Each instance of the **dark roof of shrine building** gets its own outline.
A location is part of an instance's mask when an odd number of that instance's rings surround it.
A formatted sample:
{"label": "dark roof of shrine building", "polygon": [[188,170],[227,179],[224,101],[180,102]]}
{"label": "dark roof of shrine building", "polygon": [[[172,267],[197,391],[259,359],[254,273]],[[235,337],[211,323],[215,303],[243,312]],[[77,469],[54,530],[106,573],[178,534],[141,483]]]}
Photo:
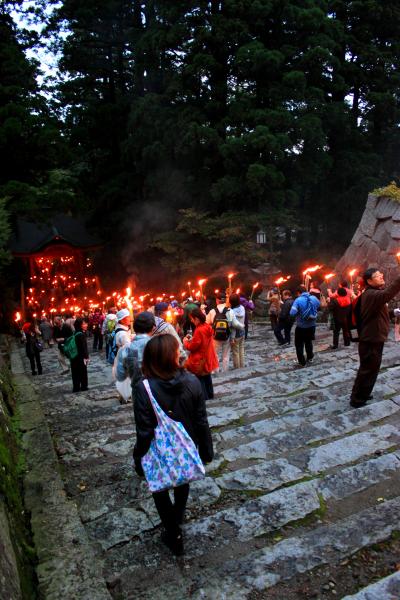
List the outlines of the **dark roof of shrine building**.
{"label": "dark roof of shrine building", "polygon": [[77,250],[88,250],[101,246],[101,242],[87,231],[84,221],[79,218],[75,218],[62,214],[54,217],[47,223],[32,223],[18,218],[16,227],[10,241],[10,248],[12,253],[17,256],[34,254],[39,252],[53,244],[66,244]]}

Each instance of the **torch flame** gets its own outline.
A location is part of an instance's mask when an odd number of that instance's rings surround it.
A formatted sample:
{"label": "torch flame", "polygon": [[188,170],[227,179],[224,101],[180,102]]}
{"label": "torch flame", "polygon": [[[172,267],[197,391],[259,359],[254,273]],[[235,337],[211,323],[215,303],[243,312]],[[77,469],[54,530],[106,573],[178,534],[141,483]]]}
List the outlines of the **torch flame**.
{"label": "torch flame", "polygon": [[349,272],[350,278],[351,276],[352,278],[357,271],[357,269],[353,269],[350,271]]}
{"label": "torch flame", "polygon": [[335,276],[335,273],[331,273],[326,275],[325,276],[325,280],[328,281],[333,277]]}
{"label": "torch flame", "polygon": [[259,282],[257,282],[252,286],[253,288],[253,290],[257,288],[259,286]]}
{"label": "torch flame", "polygon": [[21,316],[19,312],[16,312],[15,318],[15,322],[17,322],[21,320]]}
{"label": "torch flame", "polygon": [[305,275],[309,273],[312,273],[322,268],[322,265],[314,265],[316,266],[308,267],[304,272],[303,270],[303,275]]}
{"label": "torch flame", "polygon": [[233,278],[234,274],[234,273],[230,273],[229,275],[228,273],[228,279],[232,280],[231,279]]}
{"label": "torch flame", "polygon": [[198,285],[201,286],[208,280],[205,279],[202,279],[198,280]]}

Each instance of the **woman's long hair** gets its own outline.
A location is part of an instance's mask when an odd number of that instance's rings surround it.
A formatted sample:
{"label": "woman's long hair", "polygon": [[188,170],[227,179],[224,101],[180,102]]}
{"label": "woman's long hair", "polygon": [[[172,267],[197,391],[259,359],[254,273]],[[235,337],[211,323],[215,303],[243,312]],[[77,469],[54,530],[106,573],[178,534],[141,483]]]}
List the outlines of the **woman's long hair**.
{"label": "woman's long hair", "polygon": [[179,359],[178,354],[179,344],[176,338],[170,334],[165,334],[152,337],[146,345],[144,350],[142,366],[142,370],[145,377],[150,378],[171,379],[179,368]]}
{"label": "woman's long hair", "polygon": [[199,320],[202,324],[205,323],[206,319],[206,316],[200,308],[194,308],[190,313],[190,317],[199,319]]}

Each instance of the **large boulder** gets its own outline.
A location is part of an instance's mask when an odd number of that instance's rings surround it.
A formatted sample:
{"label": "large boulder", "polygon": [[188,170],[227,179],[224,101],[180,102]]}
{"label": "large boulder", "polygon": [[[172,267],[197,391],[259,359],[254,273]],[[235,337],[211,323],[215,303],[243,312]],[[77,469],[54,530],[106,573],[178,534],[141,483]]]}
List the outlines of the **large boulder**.
{"label": "large boulder", "polygon": [[335,270],[339,277],[348,278],[348,271],[355,268],[360,273],[370,267],[378,267],[384,271],[388,284],[400,271],[397,261],[396,255],[400,250],[400,203],[397,198],[374,194],[369,194],[365,210],[359,225],[346,252],[336,265]]}

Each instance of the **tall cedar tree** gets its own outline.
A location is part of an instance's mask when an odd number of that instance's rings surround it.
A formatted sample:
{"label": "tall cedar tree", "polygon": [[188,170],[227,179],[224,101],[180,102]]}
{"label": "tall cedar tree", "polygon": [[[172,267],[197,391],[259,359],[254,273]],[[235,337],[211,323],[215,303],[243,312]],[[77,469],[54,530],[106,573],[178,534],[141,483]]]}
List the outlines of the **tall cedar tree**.
{"label": "tall cedar tree", "polygon": [[[60,68],[65,76],[58,86],[58,97],[65,116],[65,130],[80,177],[80,188],[106,229],[119,238],[119,222],[129,219],[138,224],[146,212],[146,227],[135,229],[141,236],[141,249],[158,232],[180,221],[179,209],[191,207],[214,215],[245,209],[255,215],[262,213],[273,237],[277,224],[292,228],[294,209],[307,242],[346,242],[361,214],[367,191],[398,176],[399,122],[399,46],[400,6],[392,0],[225,0],[217,1],[119,0],[89,1],[65,0],[55,9],[52,32],[59,41],[62,54]],[[57,32],[64,28],[70,35],[62,39]]]}

